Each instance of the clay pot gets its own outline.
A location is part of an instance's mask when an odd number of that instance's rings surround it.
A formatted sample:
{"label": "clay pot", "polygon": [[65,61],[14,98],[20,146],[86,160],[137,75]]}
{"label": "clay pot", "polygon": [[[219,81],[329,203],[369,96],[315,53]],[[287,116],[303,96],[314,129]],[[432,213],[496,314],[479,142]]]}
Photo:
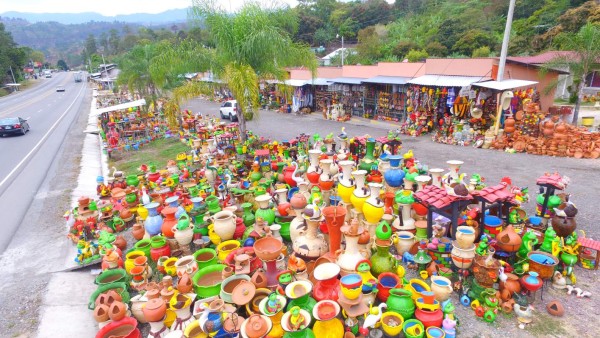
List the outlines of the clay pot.
{"label": "clay pot", "polygon": [[127,247],[127,242],[125,238],[122,235],[116,236],[114,243],[113,244],[122,251],[125,251]]}
{"label": "clay pot", "polygon": [[101,323],[105,322],[109,320],[109,308],[107,305],[101,304],[95,307],[93,315],[94,315],[94,319],[99,323]]}
{"label": "clay pot", "polygon": [[267,288],[267,277],[265,273],[262,269],[258,269],[253,275],[251,279],[251,281],[256,287],[257,288]]}
{"label": "clay pot", "polygon": [[161,290],[160,293],[161,298],[166,302],[168,303],[170,301],[174,294],[174,290],[171,286],[170,288],[166,288]]}
{"label": "clay pot", "polygon": [[268,333],[270,325],[269,325],[262,315],[256,314],[252,314],[246,321],[245,325],[243,325],[243,329],[246,336],[250,338],[259,338],[264,336]]}
{"label": "clay pot", "polygon": [[155,322],[160,321],[164,318],[167,308],[165,301],[161,298],[155,298],[157,299],[152,299],[147,302],[145,306],[142,310],[147,321],[150,322]]}
{"label": "clay pot", "polygon": [[115,322],[119,321],[125,317],[127,310],[127,308],[125,304],[119,301],[114,301],[111,305],[109,309],[108,314],[111,320]]}
{"label": "clay pot", "polygon": [[518,251],[522,243],[522,238],[517,234],[512,225],[508,225],[506,228],[496,235],[497,242],[496,246],[502,251],[510,253]]}
{"label": "clay pot", "polygon": [[192,291],[193,285],[191,277],[186,273],[184,273],[181,278],[179,278],[177,285],[177,289],[178,289],[180,293],[188,293]]}
{"label": "clay pot", "polygon": [[303,210],[306,206],[308,203],[305,196],[301,193],[297,193],[292,196],[292,197],[290,201],[291,207],[298,210]]}
{"label": "clay pot", "polygon": [[254,244],[254,250],[256,255],[263,261],[271,261],[276,260],[279,256],[283,248],[283,243],[279,239],[272,237],[269,236],[258,239]]}
{"label": "clay pot", "polygon": [[546,306],[548,313],[552,315],[557,317],[561,317],[563,316],[565,311],[563,305],[557,300],[556,300],[549,302]]}
{"label": "clay pot", "polygon": [[132,227],[132,235],[135,239],[139,241],[140,240],[144,237],[145,233],[145,230],[143,225],[138,223],[135,223]]}
{"label": "clay pot", "polygon": [[147,299],[155,299],[159,297],[160,295],[160,290],[156,289],[151,289],[147,291],[145,295]]}

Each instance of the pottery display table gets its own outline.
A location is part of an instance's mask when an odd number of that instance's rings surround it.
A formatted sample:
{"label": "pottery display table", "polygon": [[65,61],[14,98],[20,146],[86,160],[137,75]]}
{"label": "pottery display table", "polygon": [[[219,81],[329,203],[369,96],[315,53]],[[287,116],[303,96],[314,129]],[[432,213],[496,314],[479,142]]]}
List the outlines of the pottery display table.
{"label": "pottery display table", "polygon": [[481,190],[475,190],[472,194],[481,206],[480,218],[479,223],[481,233],[483,233],[485,224],[484,223],[486,212],[488,210],[497,209],[497,217],[508,223],[508,213],[503,214],[503,210],[507,210],[514,206],[518,206],[518,202],[515,199],[515,195],[509,192],[504,184],[500,184],[495,186],[487,187]]}
{"label": "pottery display table", "polygon": [[449,195],[444,189],[432,185],[424,187],[421,191],[416,192],[414,195],[415,200],[427,207],[427,234],[428,238],[431,238],[433,234],[433,212],[450,219],[452,228],[451,230],[451,234],[455,234],[458,223],[459,216],[471,202],[473,196],[469,194],[464,196]]}

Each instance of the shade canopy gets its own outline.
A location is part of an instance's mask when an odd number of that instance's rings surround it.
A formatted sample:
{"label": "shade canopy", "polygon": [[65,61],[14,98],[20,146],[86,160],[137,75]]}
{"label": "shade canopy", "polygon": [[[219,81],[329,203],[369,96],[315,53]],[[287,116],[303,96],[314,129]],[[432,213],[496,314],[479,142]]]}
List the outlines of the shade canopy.
{"label": "shade canopy", "polygon": [[139,100],[133,101],[113,106],[103,108],[99,109],[96,110],[95,115],[100,115],[100,114],[114,111],[121,110],[145,105],[146,103],[145,99],[141,99]]}
{"label": "shade canopy", "polygon": [[462,87],[469,86],[473,83],[487,81],[492,79],[488,77],[472,76],[463,76],[441,75],[424,75],[413,79],[406,82],[408,83],[418,85],[427,86],[450,87]]}
{"label": "shade canopy", "polygon": [[537,81],[522,80],[514,79],[506,79],[508,80],[496,81],[490,81],[475,83],[471,84],[474,86],[482,87],[491,89],[501,91],[518,88],[531,86],[537,84]]}

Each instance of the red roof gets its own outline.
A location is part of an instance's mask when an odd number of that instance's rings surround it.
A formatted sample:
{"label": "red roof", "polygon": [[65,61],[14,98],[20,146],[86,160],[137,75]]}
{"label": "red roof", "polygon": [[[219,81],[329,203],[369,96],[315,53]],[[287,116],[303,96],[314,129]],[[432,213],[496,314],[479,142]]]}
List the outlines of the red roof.
{"label": "red roof", "polygon": [[563,180],[562,176],[561,176],[557,173],[551,174],[547,173],[537,179],[536,184],[539,185],[550,185],[562,191],[565,187],[566,189],[566,184]]}
{"label": "red roof", "polygon": [[466,196],[462,196],[448,195],[446,190],[437,187],[437,186],[430,185],[425,187],[420,191],[419,191],[414,194],[414,198],[416,199],[426,206],[431,205],[439,209],[449,206],[453,202],[460,200],[469,200],[473,198],[470,194]]}
{"label": "red roof", "polygon": [[589,248],[595,250],[600,251],[600,241],[596,241],[590,238],[587,238],[582,237],[578,238],[578,243],[581,244],[582,247]]}
{"label": "red roof", "polygon": [[495,186],[487,187],[481,190],[475,191],[472,193],[474,196],[478,196],[484,199],[489,203],[504,202],[508,202],[513,204],[517,204],[514,198],[514,194],[510,193],[506,188],[505,184],[500,184]]}
{"label": "red roof", "polygon": [[557,58],[571,58],[573,59],[577,57],[576,53],[572,51],[549,51],[533,56],[509,57],[507,58],[508,60],[522,63],[529,64],[538,65],[547,63]]}

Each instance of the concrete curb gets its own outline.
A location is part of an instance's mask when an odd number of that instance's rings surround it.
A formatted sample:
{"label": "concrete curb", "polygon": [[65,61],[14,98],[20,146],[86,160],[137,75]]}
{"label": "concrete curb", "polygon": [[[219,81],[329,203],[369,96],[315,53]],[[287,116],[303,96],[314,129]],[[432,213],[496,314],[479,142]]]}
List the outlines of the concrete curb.
{"label": "concrete curb", "polygon": [[[51,337],[94,337],[98,331],[98,327],[88,307],[89,296],[97,289],[94,283],[95,277],[87,269],[83,271],[54,273],[49,282],[43,302],[40,308],[40,321],[36,337],[40,338]],[[96,196],[96,177],[100,175],[104,176],[107,171],[107,163],[102,151],[102,141],[100,135],[87,134],[84,139],[81,154],[81,163],[77,186],[72,193],[71,200],[71,206],[75,206],[79,197],[84,196]],[[75,245],[70,245],[64,262],[65,269],[78,266],[73,260],[77,251]],[[97,125],[97,119],[94,113],[96,109],[96,98],[93,97],[88,124]]]}

